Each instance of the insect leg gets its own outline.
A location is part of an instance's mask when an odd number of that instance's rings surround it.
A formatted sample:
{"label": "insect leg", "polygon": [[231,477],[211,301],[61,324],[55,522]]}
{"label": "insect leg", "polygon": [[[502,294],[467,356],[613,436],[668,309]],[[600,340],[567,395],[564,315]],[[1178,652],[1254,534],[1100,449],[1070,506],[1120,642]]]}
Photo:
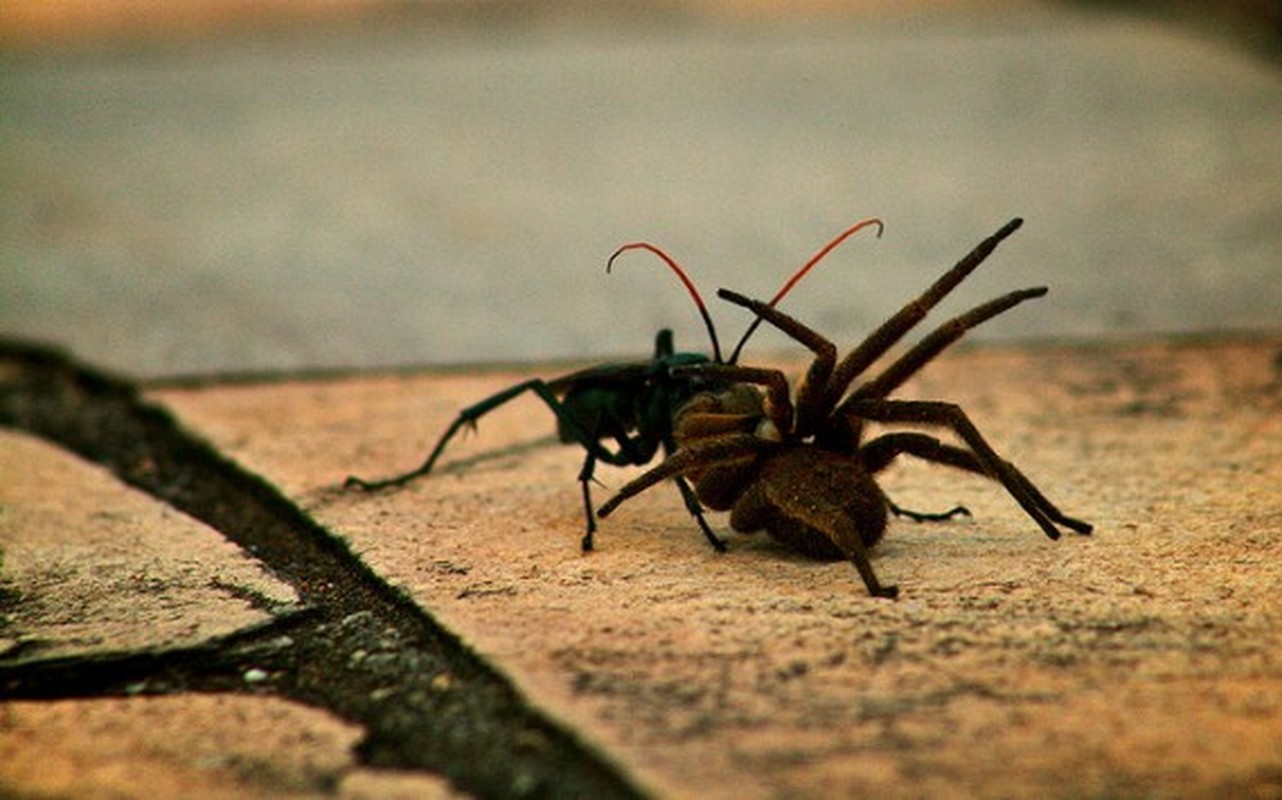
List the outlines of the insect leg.
{"label": "insect leg", "polygon": [[693,489],[683,476],[676,476],[675,482],[681,494],[686,507],[689,512],[694,518],[708,542],[718,552],[726,552],[726,545],[712,530],[705,519],[703,510]]}
{"label": "insect leg", "polygon": [[413,470],[383,480],[368,480],[350,475],[344,483],[345,487],[374,491],[402,485],[416,478],[430,473],[441,454],[458,431],[465,426],[475,428],[478,420],[485,415],[526,392],[531,392],[538,396],[573,433],[576,441],[591,454],[601,457],[610,455],[597,441],[583,432],[577,421],[565,411],[562,405],[543,379],[531,379],[508,388],[467,408],[463,409],[442,435],[424,462]]}
{"label": "insect leg", "polygon": [[[704,510],[695,492],[683,475],[677,475],[674,480],[682,496],[683,502],[710,544],[718,552],[726,552],[726,545],[711,529],[704,516]],[[670,436],[663,441],[665,457],[669,457],[678,449]]]}
{"label": "insect leg", "polygon": [[870,441],[861,451],[868,469],[874,472],[886,466],[897,454],[904,453],[991,477],[1001,483],[1050,538],[1057,539],[1060,533],[1053,523],[1058,523],[1082,534],[1089,534],[1094,526],[1064,514],[1041,493],[1014,465],[998,456],[961,408],[954,404],[934,401],[909,401],[866,399],[852,404],[849,412],[865,420],[938,425],[952,429],[969,446],[969,450],[945,444],[925,434],[893,433]]}
{"label": "insect leg", "polygon": [[590,483],[593,479],[596,457],[589,451],[586,456],[578,478],[581,486],[586,518],[586,531],[581,541],[581,547],[584,552],[594,550],[594,536],[596,528],[595,516],[590,494]]}
{"label": "insect leg", "polygon": [[[705,519],[703,509],[693,489],[682,475],[677,475],[674,480],[680,492],[687,511],[692,515],[706,539],[717,552],[726,552],[726,547],[724,543],[712,530]],[[589,483],[593,480],[594,469],[597,458],[589,452],[579,476],[588,520],[587,530],[582,541],[582,550],[587,551],[594,550],[594,536],[596,529],[595,515],[590,495]],[[627,455],[628,449],[624,448],[616,465],[625,466],[645,463],[649,461],[649,456],[638,459]],[[672,450],[665,447],[665,451],[670,455]]]}

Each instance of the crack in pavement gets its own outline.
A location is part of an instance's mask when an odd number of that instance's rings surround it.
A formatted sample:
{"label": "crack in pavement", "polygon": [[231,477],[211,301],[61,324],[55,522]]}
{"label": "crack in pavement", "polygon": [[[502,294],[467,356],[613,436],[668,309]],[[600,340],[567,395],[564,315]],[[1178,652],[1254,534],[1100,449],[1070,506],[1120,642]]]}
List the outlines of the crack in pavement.
{"label": "crack in pavement", "polygon": [[370,767],[429,770],[447,776],[456,786],[481,797],[641,797],[645,794],[616,764],[528,704],[514,686],[410,600],[375,574],[338,538],[316,523],[263,479],[243,469],[186,430],[166,410],[145,401],[134,384],[79,363],[56,350],[20,341],[0,339],[0,425],[31,433],[109,469],[120,480],[205,523],[255,557],[298,592],[303,608],[277,615],[268,623],[191,647],[43,659],[10,652],[0,659],[0,698],[65,698],[208,691],[272,694],[325,709],[366,729],[356,757]]}

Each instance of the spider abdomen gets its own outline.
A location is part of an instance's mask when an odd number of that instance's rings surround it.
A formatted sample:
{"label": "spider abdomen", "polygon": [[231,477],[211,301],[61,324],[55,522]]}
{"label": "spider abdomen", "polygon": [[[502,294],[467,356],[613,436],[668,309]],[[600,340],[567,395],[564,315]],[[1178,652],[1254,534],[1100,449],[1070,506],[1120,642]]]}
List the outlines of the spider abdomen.
{"label": "spider abdomen", "polygon": [[887,524],[887,500],[870,475],[858,461],[809,445],[788,448],[764,457],[757,466],[757,474],[733,506],[730,523],[735,530],[746,533],[762,530],[792,549],[813,557],[827,559],[850,559],[856,552],[874,545],[881,539]]}

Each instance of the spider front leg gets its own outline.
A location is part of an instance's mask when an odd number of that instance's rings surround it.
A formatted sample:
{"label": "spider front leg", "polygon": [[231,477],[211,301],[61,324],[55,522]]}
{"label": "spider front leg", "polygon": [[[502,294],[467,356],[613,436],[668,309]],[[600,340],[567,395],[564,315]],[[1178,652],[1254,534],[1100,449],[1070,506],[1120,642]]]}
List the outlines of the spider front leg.
{"label": "spider front leg", "polygon": [[616,494],[597,508],[597,516],[603,519],[608,516],[623,502],[668,478],[680,476],[686,471],[709,465],[719,465],[750,458],[778,447],[778,443],[763,439],[751,434],[728,434],[714,439],[693,442],[682,447],[658,465],[621,487]]}
{"label": "spider front leg", "polygon": [[861,419],[887,423],[911,423],[943,426],[953,430],[970,449],[964,449],[944,444],[928,436],[917,434],[891,434],[869,442],[861,451],[870,472],[883,468],[899,453],[908,453],[930,460],[985,475],[999,482],[1052,540],[1061,536],[1055,522],[1081,534],[1089,534],[1094,526],[1063,514],[1014,465],[998,456],[959,406],[946,402],[867,399],[849,405],[849,413]]}
{"label": "spider front leg", "polygon": [[797,391],[797,416],[793,429],[798,438],[805,438],[813,431],[824,411],[820,404],[827,393],[828,383],[836,362],[837,351],[832,342],[803,323],[767,304],[724,288],[718,290],[718,296],[726,301],[746,308],[757,314],[759,320],[766,321],[812,351],[815,357]]}
{"label": "spider front leg", "polygon": [[[619,448],[614,454],[604,447],[598,447],[607,455],[602,460],[615,466],[626,466],[644,464],[650,461],[658,444],[643,438],[620,435],[614,438]],[[595,465],[599,457],[589,449],[579,476],[587,521],[587,528],[581,543],[583,551],[593,551],[597,515],[593,507],[590,492],[590,485],[594,480]],[[726,546],[714,533],[704,517],[703,509],[692,486],[679,474],[674,480],[687,510],[694,519],[710,545],[718,552],[725,552]],[[668,438],[663,443],[665,456],[670,456],[676,447]]]}

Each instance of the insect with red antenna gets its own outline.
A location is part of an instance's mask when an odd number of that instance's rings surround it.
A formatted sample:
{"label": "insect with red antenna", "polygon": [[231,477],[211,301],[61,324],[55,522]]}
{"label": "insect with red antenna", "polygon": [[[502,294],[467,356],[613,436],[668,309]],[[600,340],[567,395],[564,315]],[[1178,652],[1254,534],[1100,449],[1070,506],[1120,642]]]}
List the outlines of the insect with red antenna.
{"label": "insect with red antenna", "polygon": [[[653,244],[638,242],[620,246],[607,262],[607,272],[622,253],[643,249],[659,257],[685,285],[707,329],[713,351],[711,356],[675,351],[671,329],[660,330],[656,337],[654,355],[651,360],[595,366],[551,380],[536,378],[521,382],[460,411],[419,467],[394,477],[373,481],[349,475],[344,486],[374,491],[402,485],[431,472],[450,441],[462,428],[475,428],[480,418],[523,394],[533,394],[543,401],[556,417],[560,441],[581,445],[586,455],[578,476],[587,520],[581,548],[593,550],[596,516],[589,490],[598,461],[617,466],[645,466],[662,449],[667,457],[675,451],[674,422],[687,402],[701,393],[727,391],[731,383],[719,377],[681,370],[702,365],[734,366],[742,349],[760,322],[754,322],[743,334],[728,361],[723,358],[713,321],[695,286],[675,260]],[[875,225],[880,236],[883,223],[872,217],[847,228],[792,274],[767,305],[777,304],[805,274],[838,245],[862,229]],[[701,505],[689,483],[679,475],[674,477],[686,507],[711,545],[720,552],[726,547],[706,523]]]}
{"label": "insect with red antenna", "polygon": [[[810,350],[815,356],[794,397],[782,372],[705,362],[672,370],[675,378],[697,378],[723,386],[688,399],[672,424],[677,449],[660,464],[628,484],[598,509],[604,519],[622,502],[669,477],[692,479],[698,499],[710,509],[731,511],[730,527],[746,534],[762,530],[793,549],[821,558],[843,558],[852,561],[872,596],[896,597],[897,587],[879,583],[866,552],[884,536],[889,512],[900,513],[873,478],[901,454],[979,474],[999,482],[1050,539],[1058,539],[1061,526],[1081,534],[1091,533],[1092,525],[1062,513],[1012,464],[999,456],[959,406],[945,402],[890,399],[889,395],[968,330],[1028,300],[1045,295],[1045,286],[1010,292],[946,322],[870,379],[856,385],[857,380],[1023,223],[1016,218],[982,242],[924,292],[879,327],[839,362],[835,346],[815,331],[773,307],[722,288],[719,297],[747,309]],[[962,445],[949,444],[920,431],[893,431],[863,442],[868,423],[938,426],[955,433]],[[947,518],[947,514],[914,516],[921,518]]]}

